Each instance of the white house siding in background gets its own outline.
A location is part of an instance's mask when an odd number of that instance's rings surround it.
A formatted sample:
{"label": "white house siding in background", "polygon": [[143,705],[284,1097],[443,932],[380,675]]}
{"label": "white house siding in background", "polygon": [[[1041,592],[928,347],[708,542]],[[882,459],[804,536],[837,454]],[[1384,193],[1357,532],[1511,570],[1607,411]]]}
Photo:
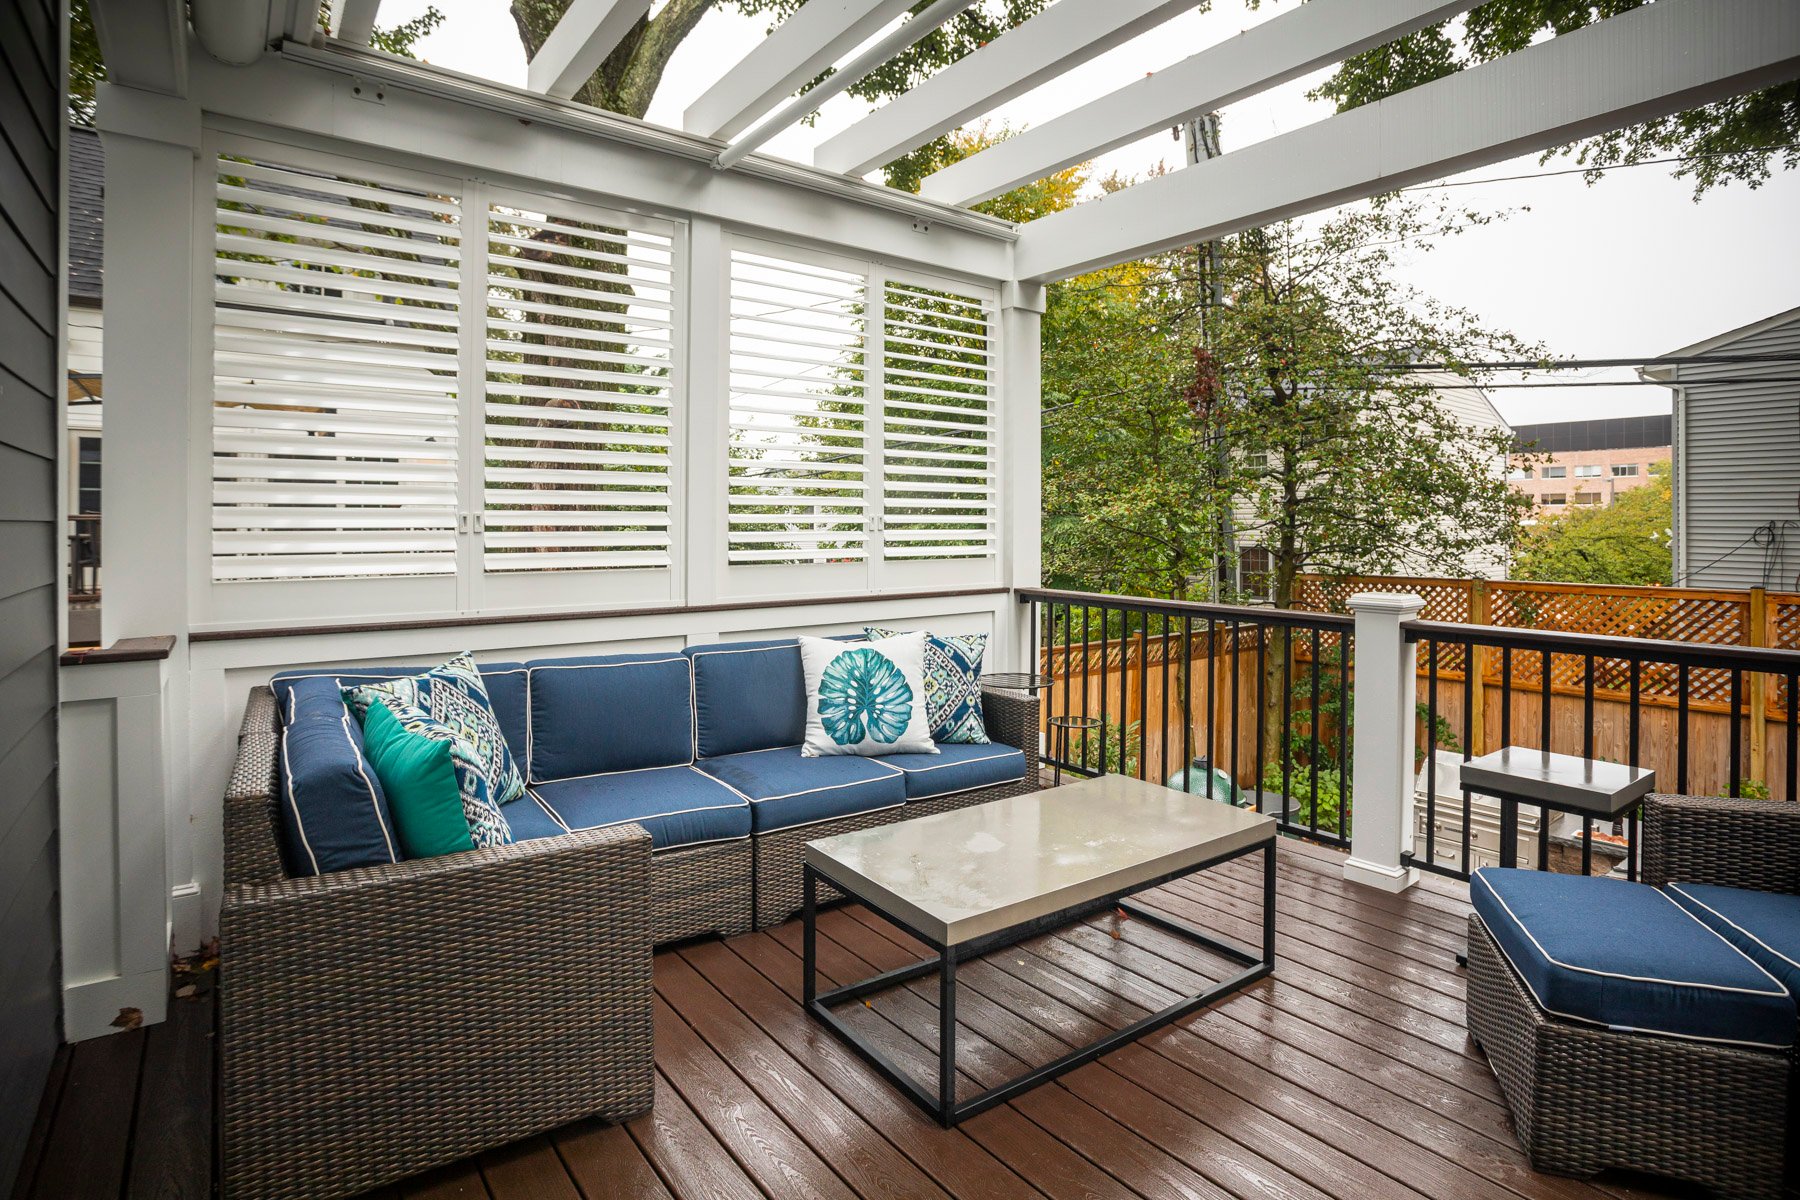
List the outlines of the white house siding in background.
{"label": "white house siding in background", "polygon": [[1795,589],[1800,586],[1800,382],[1800,307],[1671,352],[1668,356],[1789,356],[1786,361],[1645,367],[1642,378],[1671,387],[1674,401],[1674,513],[1676,582],[1690,587]]}

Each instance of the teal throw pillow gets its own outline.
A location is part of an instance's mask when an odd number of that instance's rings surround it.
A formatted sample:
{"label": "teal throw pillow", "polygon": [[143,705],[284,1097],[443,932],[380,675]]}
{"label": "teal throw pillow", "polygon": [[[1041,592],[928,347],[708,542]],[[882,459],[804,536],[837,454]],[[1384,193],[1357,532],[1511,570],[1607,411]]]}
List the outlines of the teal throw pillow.
{"label": "teal throw pillow", "polygon": [[486,763],[479,751],[450,727],[435,720],[421,709],[390,698],[379,700],[407,732],[447,744],[450,763],[456,779],[463,815],[474,848],[490,848],[510,844],[514,841],[510,826],[492,789]]}
{"label": "teal throw pillow", "polygon": [[[927,715],[933,742],[956,744],[990,744],[985,726],[980,679],[988,634],[939,635],[926,633],[923,669]],[[867,626],[864,633],[874,642],[901,636],[903,631]]]}
{"label": "teal throw pillow", "polygon": [[364,741],[369,760],[384,790],[404,855],[409,859],[429,858],[474,848],[451,756],[451,742],[408,732],[384,702],[372,702],[363,719]]}

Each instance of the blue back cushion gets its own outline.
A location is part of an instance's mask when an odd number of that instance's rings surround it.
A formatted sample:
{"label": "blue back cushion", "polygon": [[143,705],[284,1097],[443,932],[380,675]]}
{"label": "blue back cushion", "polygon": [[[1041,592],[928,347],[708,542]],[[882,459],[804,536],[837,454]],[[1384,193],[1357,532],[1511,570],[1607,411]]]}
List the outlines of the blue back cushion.
{"label": "blue back cushion", "polygon": [[400,861],[401,856],[385,796],[364,751],[361,728],[342,701],[335,677],[290,680],[279,691],[283,724],[280,751],[282,790],[281,815],[287,863],[291,874],[310,875]]}
{"label": "blue back cushion", "polygon": [[[527,735],[525,664],[518,662],[478,664],[482,679],[509,749],[523,769]],[[406,666],[384,667],[354,666],[339,670],[303,669],[279,673],[270,682],[285,720],[291,690],[307,681],[336,681],[337,686],[347,687],[423,674],[430,666]]]}
{"label": "blue back cushion", "polygon": [[690,662],[679,653],[618,655],[538,660],[528,663],[528,767],[530,783],[572,779],[612,772],[686,764],[693,759],[693,724]]}
{"label": "blue back cushion", "polygon": [[806,704],[804,675],[797,638],[689,647],[682,652],[693,660],[698,756],[705,758],[800,744],[804,739]]}

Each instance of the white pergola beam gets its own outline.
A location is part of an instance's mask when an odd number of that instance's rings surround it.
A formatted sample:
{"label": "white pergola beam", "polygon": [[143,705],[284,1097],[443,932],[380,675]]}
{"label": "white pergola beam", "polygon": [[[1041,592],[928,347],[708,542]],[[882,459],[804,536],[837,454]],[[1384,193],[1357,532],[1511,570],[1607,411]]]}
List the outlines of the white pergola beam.
{"label": "white pergola beam", "polygon": [[1300,129],[1148,181],[1026,225],[1015,248],[1015,276],[1022,281],[1045,282],[1136,259],[1545,149],[1769,86],[1800,74],[1800,5],[1790,0],[1663,0]]}
{"label": "white pergola beam", "polygon": [[726,140],[737,136],[883,26],[905,14],[916,0],[808,0],[686,109],[683,116],[683,130],[702,136]]}
{"label": "white pergola beam", "polygon": [[342,5],[335,14],[335,26],[332,31],[332,37],[359,45],[368,45],[372,36],[380,0],[342,0]]}
{"label": "white pergola beam", "polygon": [[1193,0],[1061,0],[822,143],[814,150],[814,166],[859,176],[982,114],[1162,23],[1193,5]]}
{"label": "white pergola beam", "polygon": [[925,177],[920,188],[923,196],[949,204],[971,205],[1028,184],[1200,114],[1221,108],[1474,7],[1478,0],[1315,0],[1204,50],[1163,71],[1133,83]]}
{"label": "white pergola beam", "polygon": [[532,91],[564,100],[573,97],[635,24],[648,12],[652,0],[574,0],[528,65],[527,86]]}
{"label": "white pergola beam", "polygon": [[126,87],[178,97],[186,94],[188,78],[187,43],[187,6],[184,0],[93,0],[89,10],[109,79]]}
{"label": "white pergola beam", "polygon": [[796,97],[721,152],[714,164],[721,169],[728,169],[780,132],[798,122],[808,113],[849,88],[895,56],[916,43],[974,4],[978,0],[937,0],[898,26],[804,95]]}

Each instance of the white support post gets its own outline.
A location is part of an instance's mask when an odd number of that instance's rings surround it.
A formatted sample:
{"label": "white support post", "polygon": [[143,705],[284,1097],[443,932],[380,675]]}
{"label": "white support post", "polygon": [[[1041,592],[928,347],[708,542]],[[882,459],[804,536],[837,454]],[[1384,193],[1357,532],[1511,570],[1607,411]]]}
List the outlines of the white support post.
{"label": "white support post", "polygon": [[[179,639],[169,660],[161,765],[165,778],[155,791],[168,805],[162,836],[120,848],[156,860],[155,872],[175,888],[174,930],[177,940],[191,947],[211,924],[210,906],[218,897],[218,855],[195,845],[197,832],[189,776],[187,633],[190,627],[196,527],[206,517],[196,480],[209,478],[210,425],[194,426],[210,406],[210,326],[201,323],[200,294],[210,298],[211,283],[210,196],[196,195],[196,162],[201,132],[198,104],[104,83],[98,97],[97,116],[106,153],[107,251],[104,311],[108,398],[105,442],[116,451],[102,478],[106,531],[106,596],[102,611],[101,644],[173,634]],[[121,860],[121,873],[138,870]],[[169,951],[166,934],[158,954]]]}
{"label": "white support post", "polygon": [[689,320],[686,335],[686,408],[680,419],[684,424],[685,459],[680,463],[682,520],[683,590],[678,602],[701,605],[719,602],[727,559],[728,532],[725,487],[729,433],[729,386],[730,290],[727,247],[720,223],[696,218],[689,224],[687,282]]}
{"label": "white support post", "polygon": [[165,854],[167,797],[164,767],[169,676],[167,659],[159,657],[136,661],[96,662],[61,668],[59,806],[64,1037],[72,1043],[163,1020],[166,1015],[171,928],[171,899]]}
{"label": "white support post", "polygon": [[[1002,290],[1000,321],[1002,356],[1000,420],[1001,472],[999,533],[1001,538],[1003,579],[1012,589],[1042,585],[1041,402],[1041,319],[1047,303],[1043,286],[1009,284]],[[1036,670],[1029,657],[1031,633],[1027,607],[1007,599],[997,619],[996,644],[1007,649],[1011,664],[995,663],[997,669]]]}
{"label": "white support post", "polygon": [[1346,879],[1390,892],[1401,892],[1417,882],[1417,871],[1402,862],[1402,854],[1411,849],[1411,819],[1416,731],[1416,646],[1405,638],[1402,624],[1417,617],[1424,605],[1421,596],[1405,593],[1363,592],[1352,596],[1348,604],[1355,617],[1355,658],[1353,788],[1355,807],[1351,854],[1344,867]]}

